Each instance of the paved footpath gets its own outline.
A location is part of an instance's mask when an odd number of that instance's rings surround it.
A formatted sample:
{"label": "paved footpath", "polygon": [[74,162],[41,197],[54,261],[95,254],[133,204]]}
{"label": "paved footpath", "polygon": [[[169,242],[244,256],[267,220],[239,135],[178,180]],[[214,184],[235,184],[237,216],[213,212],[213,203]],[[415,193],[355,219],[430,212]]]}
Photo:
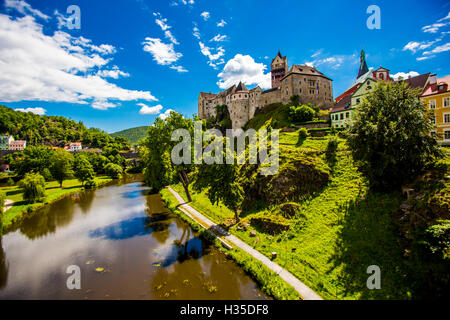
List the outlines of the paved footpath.
{"label": "paved footpath", "polygon": [[12,206],[14,202],[11,200],[6,199],[4,205],[3,211],[5,212],[12,207]]}
{"label": "paved footpath", "polygon": [[229,247],[229,243],[240,248],[261,262],[266,266],[273,271],[296,290],[304,300],[322,300],[322,298],[293,275],[283,268],[235,236],[229,233],[221,227],[209,219],[185,202],[183,198],[175,191],[171,187],[167,187],[170,192],[175,196],[180,205],[178,208],[192,219],[201,225],[205,229],[211,229],[223,236],[223,238],[217,237],[224,245]]}

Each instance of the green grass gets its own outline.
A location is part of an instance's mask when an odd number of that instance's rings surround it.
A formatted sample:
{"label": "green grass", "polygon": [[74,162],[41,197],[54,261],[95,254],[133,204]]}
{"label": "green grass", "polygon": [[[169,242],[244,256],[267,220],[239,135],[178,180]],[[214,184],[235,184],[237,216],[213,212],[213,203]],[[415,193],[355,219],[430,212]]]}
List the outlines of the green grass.
{"label": "green grass", "polygon": [[[237,226],[230,227],[231,232],[270,258],[272,251],[277,251],[276,262],[291,272],[325,299],[406,299],[412,296],[411,287],[405,279],[404,262],[392,221],[392,215],[402,202],[401,196],[397,194],[368,194],[367,186],[356,169],[349,152],[341,150],[338,154],[329,183],[320,193],[296,203],[302,208],[300,214],[290,220],[290,229],[278,235],[270,235],[250,226],[247,230],[238,230]],[[193,201],[191,205],[217,223],[222,223],[233,217],[233,213],[225,207],[212,205],[204,193],[192,193]],[[382,278],[382,288],[378,290],[369,290],[366,286],[368,275],[366,271],[369,265],[377,265],[381,268]],[[327,139],[321,138],[313,139],[307,138],[299,149],[324,150]],[[283,133],[281,138],[286,146],[295,148],[295,133]],[[242,213],[243,221],[249,222],[252,216],[260,214],[263,210]],[[182,185],[171,186],[186,199]],[[258,233],[256,237],[249,236],[252,229]],[[343,141],[338,148],[345,148]]]}
{"label": "green grass", "polygon": [[[3,228],[6,229],[12,224],[21,219],[27,214],[49,203],[51,203],[67,195],[81,191],[83,188],[80,181],[74,179],[70,180],[65,180],[63,184],[63,188],[60,188],[59,183],[55,181],[47,182],[46,185],[46,197],[44,202],[39,202],[32,204],[26,203],[23,199],[23,191],[17,186],[10,186],[0,187],[0,190],[6,194],[6,199],[14,201],[14,203],[12,207],[6,211],[2,217]],[[100,186],[112,181],[109,177],[102,176],[100,177],[96,177],[95,180],[99,186]]]}

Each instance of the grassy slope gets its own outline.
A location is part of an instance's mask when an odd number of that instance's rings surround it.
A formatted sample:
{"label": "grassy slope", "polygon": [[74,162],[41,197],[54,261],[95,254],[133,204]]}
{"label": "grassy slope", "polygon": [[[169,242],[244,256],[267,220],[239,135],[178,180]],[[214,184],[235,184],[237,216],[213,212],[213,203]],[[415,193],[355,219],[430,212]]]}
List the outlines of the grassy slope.
{"label": "grassy slope", "polygon": [[[46,197],[45,202],[38,202],[34,204],[29,204],[23,201],[23,194],[20,188],[16,186],[6,187],[0,187],[0,190],[6,194],[6,199],[14,201],[13,206],[5,212],[2,218],[3,228],[6,228],[17,219],[21,219],[24,214],[26,214],[29,207],[35,210],[44,205],[55,201],[67,195],[81,191],[83,188],[80,182],[75,179],[70,180],[65,180],[63,184],[63,188],[60,188],[58,182],[54,181],[46,183]],[[108,177],[103,176],[101,177],[96,177],[95,180],[99,186],[101,186],[113,180]]]}
{"label": "grassy slope", "polygon": [[116,132],[110,134],[110,136],[114,137],[119,136],[127,139],[130,144],[134,145],[138,143],[141,139],[145,138],[147,131],[148,126],[143,126],[139,127],[131,128]]}
{"label": "grassy slope", "polygon": [[[257,238],[250,237],[251,227],[245,231],[232,227],[230,231],[268,256],[273,250],[279,254],[275,261],[285,267],[325,299],[337,299],[406,298],[410,295],[408,284],[402,282],[403,258],[396,240],[396,235],[391,222],[392,212],[397,209],[401,201],[399,195],[366,195],[366,187],[360,175],[356,170],[350,154],[342,150],[332,171],[331,180],[321,193],[298,204],[302,207],[301,215],[291,220],[291,229],[283,234],[272,236],[256,230]],[[232,212],[223,207],[213,206],[204,194],[193,193],[193,201],[191,205],[207,215],[216,222],[220,223],[233,216]],[[326,138],[309,138],[299,146],[295,133],[281,133],[279,143],[288,148],[303,148],[307,151],[320,150],[326,147]],[[366,271],[367,267],[375,264],[381,268],[382,278],[381,290],[369,290],[366,286],[368,275]],[[185,197],[184,191],[180,184],[173,188]],[[259,212],[243,213],[246,219]],[[255,246],[255,238],[260,240]]]}

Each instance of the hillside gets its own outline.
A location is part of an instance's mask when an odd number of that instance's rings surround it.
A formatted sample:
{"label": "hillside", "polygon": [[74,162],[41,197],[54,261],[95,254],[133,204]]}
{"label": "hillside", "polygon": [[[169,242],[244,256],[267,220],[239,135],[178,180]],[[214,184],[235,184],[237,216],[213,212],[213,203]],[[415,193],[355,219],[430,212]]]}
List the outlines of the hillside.
{"label": "hillside", "polygon": [[17,140],[26,140],[28,145],[64,146],[66,143],[71,142],[81,141],[83,145],[96,148],[101,148],[114,141],[106,132],[96,128],[88,128],[81,122],[74,121],[61,116],[49,116],[45,115],[41,116],[28,112],[24,112],[16,111],[5,106],[0,105],[0,134],[12,135]]}
{"label": "hillside", "polygon": [[145,138],[147,131],[148,126],[139,126],[141,127],[137,127],[131,128],[116,132],[110,134],[110,136],[115,137],[122,137],[126,139],[127,139],[130,144],[135,145],[142,139]]}

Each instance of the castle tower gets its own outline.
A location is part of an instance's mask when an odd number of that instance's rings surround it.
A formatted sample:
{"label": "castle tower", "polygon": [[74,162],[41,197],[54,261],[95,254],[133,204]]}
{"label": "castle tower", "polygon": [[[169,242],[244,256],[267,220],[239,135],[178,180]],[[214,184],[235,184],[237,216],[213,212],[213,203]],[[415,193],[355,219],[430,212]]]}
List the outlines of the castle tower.
{"label": "castle tower", "polygon": [[369,69],[368,69],[365,57],[365,53],[364,50],[361,50],[360,57],[360,64],[359,71],[357,77],[357,79],[361,77],[363,75],[369,71]]}
{"label": "castle tower", "polygon": [[285,76],[288,71],[288,64],[286,56],[282,56],[279,49],[277,56],[273,59],[272,58],[271,67],[271,76],[272,88],[280,87],[281,85],[281,79]]}

